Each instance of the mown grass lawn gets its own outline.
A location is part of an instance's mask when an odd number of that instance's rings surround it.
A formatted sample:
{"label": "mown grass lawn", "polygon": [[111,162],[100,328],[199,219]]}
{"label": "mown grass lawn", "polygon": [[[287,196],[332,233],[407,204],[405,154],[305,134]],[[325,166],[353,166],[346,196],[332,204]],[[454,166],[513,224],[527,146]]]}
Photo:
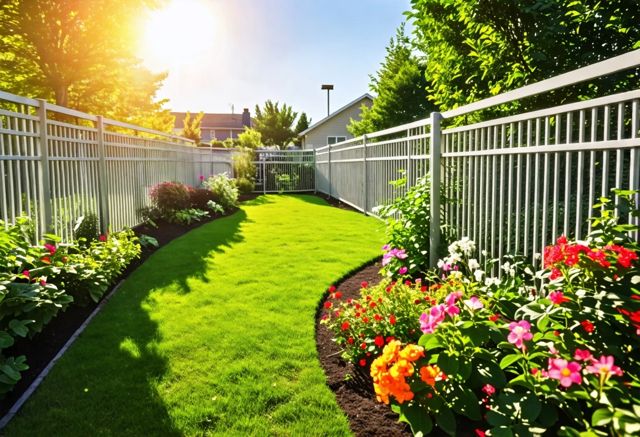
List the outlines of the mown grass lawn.
{"label": "mown grass lawn", "polygon": [[222,434],[236,435],[349,435],[348,424],[327,385],[317,357],[314,338],[314,314],[321,295],[331,282],[378,255],[382,232],[382,222],[356,213],[333,208],[314,196],[263,196],[243,205],[238,213],[200,227],[160,250],[131,276],[58,364],[4,432],[11,436],[69,436],[124,435],[141,436]]}

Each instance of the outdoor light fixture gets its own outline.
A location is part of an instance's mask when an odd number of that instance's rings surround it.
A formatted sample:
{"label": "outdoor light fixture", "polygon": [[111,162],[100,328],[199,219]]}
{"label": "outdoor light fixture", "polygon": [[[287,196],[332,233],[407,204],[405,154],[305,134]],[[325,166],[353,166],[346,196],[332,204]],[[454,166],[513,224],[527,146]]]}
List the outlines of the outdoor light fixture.
{"label": "outdoor light fixture", "polygon": [[325,84],[321,85],[321,87],[322,90],[327,90],[327,116],[331,115],[330,114],[330,91],[334,89],[334,85],[330,84]]}

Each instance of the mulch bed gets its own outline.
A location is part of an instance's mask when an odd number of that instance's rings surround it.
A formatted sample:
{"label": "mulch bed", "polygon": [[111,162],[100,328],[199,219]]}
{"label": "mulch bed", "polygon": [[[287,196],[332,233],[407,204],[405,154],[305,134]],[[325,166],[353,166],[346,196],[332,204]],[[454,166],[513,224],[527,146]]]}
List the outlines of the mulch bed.
{"label": "mulch bed", "polygon": [[[29,369],[21,374],[21,379],[14,387],[12,391],[4,395],[0,402],[0,416],[6,414],[16,401],[54,357],[73,334],[94,310],[98,304],[89,299],[87,304],[83,306],[71,304],[65,311],[60,313],[33,338],[18,338],[13,346],[2,353],[7,356],[13,356],[26,355]],[[144,234],[156,239],[161,247],[178,237],[204,224],[226,215],[234,214],[235,210],[223,215],[218,215],[193,224],[188,226],[184,226],[162,221],[157,222],[157,228],[141,225],[134,227],[134,231],[138,236]],[[116,281],[113,286],[127,277],[158,249],[154,247],[142,248],[141,258],[133,261]],[[240,200],[249,200],[256,197],[252,195],[241,196]],[[112,286],[103,296],[107,296],[113,288]]]}
{"label": "mulch bed", "polygon": [[[335,393],[338,403],[348,417],[351,429],[356,436],[412,436],[409,426],[397,421],[398,417],[387,405],[377,402],[373,388],[372,380],[368,372],[368,367],[364,369],[344,361],[340,356],[340,348],[332,341],[333,336],[324,324],[320,324],[320,320],[324,312],[323,308],[324,298],[318,308],[316,316],[316,343],[321,364],[327,377],[327,382],[329,386]],[[379,261],[365,267],[334,285],[343,293],[343,299],[360,298],[359,291],[363,280],[373,285],[381,281],[382,277],[378,273],[381,267]]]}

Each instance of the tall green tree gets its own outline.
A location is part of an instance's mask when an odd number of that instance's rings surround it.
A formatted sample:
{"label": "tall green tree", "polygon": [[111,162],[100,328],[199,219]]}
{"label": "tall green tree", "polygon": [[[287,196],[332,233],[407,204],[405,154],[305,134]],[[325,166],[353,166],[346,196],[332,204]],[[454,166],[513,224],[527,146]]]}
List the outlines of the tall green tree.
{"label": "tall green tree", "polygon": [[201,140],[201,123],[204,116],[203,111],[194,116],[189,112],[186,112],[185,118],[183,120],[183,125],[182,136],[188,139],[195,141],[196,145],[200,144]]}
{"label": "tall green tree", "polygon": [[307,114],[303,111],[298,118],[294,132],[296,136],[293,141],[296,146],[301,146],[302,139],[297,135],[307,129],[308,129],[311,123],[311,119],[307,117]]}
{"label": "tall green tree", "polygon": [[293,124],[297,116],[297,112],[294,112],[290,106],[284,104],[280,107],[278,102],[274,102],[267,100],[262,108],[257,104],[255,108],[255,124],[254,129],[261,133],[263,144],[270,146],[277,146],[284,148],[295,139],[296,135],[293,129]]}
{"label": "tall green tree", "polygon": [[[433,102],[446,110],[572,70],[640,47],[640,8],[637,0],[413,0],[408,16],[413,20],[416,46],[427,56],[426,74],[430,96]],[[626,73],[587,85],[573,87],[531,100],[527,105],[558,103],[592,95],[613,92],[629,86],[630,82],[638,83],[638,76]]]}
{"label": "tall green tree", "polygon": [[137,19],[147,8],[156,6],[158,0],[136,0],[132,1],[104,0],[6,0],[0,3],[0,88],[14,93],[48,100],[57,104],[88,112],[98,113],[125,121],[142,123],[150,127],[171,131],[174,119],[163,106],[165,101],[155,99],[156,93],[167,74],[153,74],[143,67],[134,54]]}
{"label": "tall green tree", "polygon": [[391,39],[386,49],[386,56],[375,76],[370,74],[370,90],[378,95],[371,106],[362,105],[360,120],[351,120],[348,129],[355,136],[410,122],[426,117],[437,108],[428,99],[427,89],[428,85],[425,74],[425,63],[415,55],[409,38],[405,33],[403,23],[397,30],[395,37]]}

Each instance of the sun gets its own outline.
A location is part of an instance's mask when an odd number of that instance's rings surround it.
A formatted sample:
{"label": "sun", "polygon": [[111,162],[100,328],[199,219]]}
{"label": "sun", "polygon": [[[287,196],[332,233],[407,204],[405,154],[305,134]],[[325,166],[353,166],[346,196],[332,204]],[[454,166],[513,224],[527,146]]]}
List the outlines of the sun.
{"label": "sun", "polygon": [[214,45],[214,39],[216,26],[215,17],[211,4],[204,0],[173,0],[162,9],[152,11],[143,25],[138,54],[145,64],[150,68],[154,70],[170,71],[190,64],[196,67],[199,59],[204,56],[212,56]]}

